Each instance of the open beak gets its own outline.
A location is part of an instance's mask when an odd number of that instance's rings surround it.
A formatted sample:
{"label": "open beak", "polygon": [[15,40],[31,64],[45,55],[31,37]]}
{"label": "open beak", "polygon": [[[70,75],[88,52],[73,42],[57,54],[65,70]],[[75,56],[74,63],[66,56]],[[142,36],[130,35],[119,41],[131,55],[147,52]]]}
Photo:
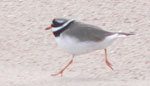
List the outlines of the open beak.
{"label": "open beak", "polygon": [[52,28],[51,24],[49,27],[45,28],[45,30],[48,30]]}

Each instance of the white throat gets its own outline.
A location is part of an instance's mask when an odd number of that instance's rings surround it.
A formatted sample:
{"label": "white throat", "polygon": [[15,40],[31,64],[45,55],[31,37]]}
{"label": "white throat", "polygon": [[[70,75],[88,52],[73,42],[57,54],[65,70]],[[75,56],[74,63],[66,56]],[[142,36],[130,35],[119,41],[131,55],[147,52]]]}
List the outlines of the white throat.
{"label": "white throat", "polygon": [[59,27],[52,27],[52,32],[55,32],[60,30],[65,27],[73,21],[73,19],[72,19],[70,20],[69,20],[61,26]]}

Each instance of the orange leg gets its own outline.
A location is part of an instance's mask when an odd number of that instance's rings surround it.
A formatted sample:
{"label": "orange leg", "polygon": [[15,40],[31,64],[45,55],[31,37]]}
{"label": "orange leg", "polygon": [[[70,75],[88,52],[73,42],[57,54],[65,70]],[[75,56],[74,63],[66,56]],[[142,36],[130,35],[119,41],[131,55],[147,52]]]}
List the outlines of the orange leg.
{"label": "orange leg", "polygon": [[56,76],[60,74],[62,77],[63,75],[64,70],[68,68],[70,64],[71,65],[73,61],[73,55],[72,58],[66,66],[59,72],[55,74],[51,74],[51,76]]}
{"label": "orange leg", "polygon": [[108,67],[112,69],[113,71],[112,65],[108,60],[107,53],[107,49],[106,48],[104,49],[105,53],[105,61]]}

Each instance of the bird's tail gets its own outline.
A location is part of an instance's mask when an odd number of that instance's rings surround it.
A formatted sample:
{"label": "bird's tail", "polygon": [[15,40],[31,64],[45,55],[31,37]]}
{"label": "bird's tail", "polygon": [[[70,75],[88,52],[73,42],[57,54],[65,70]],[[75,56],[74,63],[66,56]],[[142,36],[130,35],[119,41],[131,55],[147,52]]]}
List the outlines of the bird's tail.
{"label": "bird's tail", "polygon": [[131,32],[117,32],[119,38],[120,37],[124,37],[132,35],[135,35],[135,33]]}

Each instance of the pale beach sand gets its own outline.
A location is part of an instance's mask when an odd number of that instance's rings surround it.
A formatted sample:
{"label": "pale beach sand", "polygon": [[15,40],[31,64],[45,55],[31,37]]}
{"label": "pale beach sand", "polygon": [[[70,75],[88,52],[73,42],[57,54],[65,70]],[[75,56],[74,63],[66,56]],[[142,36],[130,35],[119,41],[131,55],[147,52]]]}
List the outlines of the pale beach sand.
{"label": "pale beach sand", "polygon": [[[0,3],[0,86],[150,86],[150,0],[1,0]],[[74,63],[64,72],[64,76],[62,77],[59,76],[55,77],[49,76],[53,73],[57,72],[66,65],[69,60],[71,59],[69,54],[62,49],[58,47],[55,41],[53,34],[49,31],[43,30],[50,25],[51,21],[54,17],[59,17],[72,18],[83,22],[88,23],[99,26],[106,30],[113,31],[130,31],[136,33],[136,35],[124,38],[117,39],[108,49],[108,56],[110,61],[113,65],[114,70],[113,71],[106,66],[104,59],[104,50],[100,50],[83,55],[78,56],[74,59]]]}

